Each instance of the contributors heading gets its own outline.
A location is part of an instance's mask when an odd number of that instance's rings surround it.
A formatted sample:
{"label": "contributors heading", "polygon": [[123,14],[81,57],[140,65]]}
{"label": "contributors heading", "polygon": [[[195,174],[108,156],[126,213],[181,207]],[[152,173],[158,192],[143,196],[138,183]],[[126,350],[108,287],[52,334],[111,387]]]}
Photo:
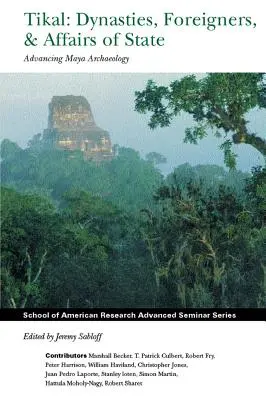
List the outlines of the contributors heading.
{"label": "contributors heading", "polygon": [[[205,11],[198,15],[191,16],[179,15],[173,12],[165,12],[155,18],[152,14],[148,16],[138,15],[134,12],[127,15],[111,16],[93,16],[86,12],[77,12],[73,15],[67,15],[64,11],[56,15],[51,15],[46,12],[25,12],[24,17],[26,26],[32,30],[25,33],[24,45],[28,47],[34,47],[38,46],[49,47],[94,47],[99,44],[107,47],[118,46],[130,47],[134,46],[139,47],[163,47],[166,43],[165,37],[161,36],[162,30],[171,28],[177,30],[188,28],[200,28],[212,32],[219,28],[231,28],[245,29],[256,28],[256,23],[251,16],[218,16],[208,15]],[[132,31],[126,32],[121,28],[130,27]],[[70,27],[75,27],[75,32],[70,32]],[[147,30],[152,30],[151,35],[147,35]],[[105,28],[105,33],[101,35],[102,28]],[[134,32],[134,28],[138,28],[139,32]],[[142,34],[140,30],[145,31],[145,35]],[[108,30],[108,35],[106,35],[106,27]],[[160,29],[160,35],[156,34]],[[122,31],[117,31],[119,27]]]}

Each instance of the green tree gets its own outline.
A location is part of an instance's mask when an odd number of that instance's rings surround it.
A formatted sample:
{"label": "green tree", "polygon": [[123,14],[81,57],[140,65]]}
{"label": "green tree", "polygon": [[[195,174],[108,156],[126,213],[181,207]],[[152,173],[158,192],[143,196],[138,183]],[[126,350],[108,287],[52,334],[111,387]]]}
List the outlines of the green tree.
{"label": "green tree", "polygon": [[[154,269],[157,285],[155,304],[160,307],[258,307],[265,305],[265,229],[262,218],[257,216],[263,210],[263,199],[260,182],[263,174],[260,172],[251,178],[247,189],[250,200],[239,197],[230,189],[221,185],[216,192],[206,191],[201,184],[191,182],[181,186],[177,184],[164,186],[157,191],[156,199],[161,205],[161,213],[157,215],[146,210],[143,213],[144,217],[143,236],[150,254]],[[256,196],[259,189],[260,197]],[[257,209],[253,208],[256,201]]]}
{"label": "green tree", "polygon": [[14,308],[19,307],[23,308],[28,304],[32,297],[38,298],[40,294],[40,280],[44,270],[49,263],[52,253],[57,253],[59,240],[60,222],[56,216],[54,207],[45,199],[35,195],[25,195],[17,193],[13,189],[1,188],[1,262],[2,306]]}
{"label": "green tree", "polygon": [[147,154],[146,153],[146,157],[145,155],[146,160],[151,162],[155,165],[162,164],[166,163],[167,161],[166,157],[159,153],[155,152],[151,152]]}
{"label": "green tree", "polygon": [[16,143],[11,141],[8,139],[4,139],[1,143],[1,158],[4,159],[12,158],[16,156],[22,150]]}
{"label": "green tree", "polygon": [[266,87],[263,73],[211,73],[201,79],[197,79],[195,75],[189,75],[179,80],[173,81],[168,87],[156,85],[152,80],[148,81],[145,90],[136,92],[135,109],[141,113],[152,112],[149,125],[153,129],[159,126],[164,127],[169,126],[173,118],[179,115],[181,111],[188,113],[192,116],[195,122],[194,126],[185,130],[185,142],[196,143],[207,135],[209,127],[216,136],[224,135],[224,142],[220,147],[224,152],[224,160],[226,165],[231,168],[236,166],[236,155],[232,150],[232,145],[244,143],[252,146],[266,157],[266,141],[252,132],[249,128],[247,117],[248,112],[257,108],[266,108]]}

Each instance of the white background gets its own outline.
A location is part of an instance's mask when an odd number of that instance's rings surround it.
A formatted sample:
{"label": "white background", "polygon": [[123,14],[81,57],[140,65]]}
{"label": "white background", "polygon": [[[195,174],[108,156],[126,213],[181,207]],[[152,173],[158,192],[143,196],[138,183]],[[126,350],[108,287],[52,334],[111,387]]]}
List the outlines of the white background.
{"label": "white background", "polygon": [[[101,322],[44,323],[20,322],[1,322],[0,333],[1,396],[8,400],[17,398],[38,399],[81,399],[132,399],[161,398],[218,400],[223,399],[261,399],[265,396],[263,384],[265,349],[265,323],[210,322]],[[253,72],[265,70],[265,39],[266,35],[264,6],[262,0],[242,1],[223,0],[218,2],[189,0],[181,2],[167,0],[157,3],[136,0],[132,3],[119,1],[82,1],[68,2],[64,0],[38,2],[29,0],[17,1],[12,0],[1,4],[1,55],[0,72],[201,72]],[[178,15],[201,15],[203,11],[211,15],[239,16],[250,15],[257,24],[256,29],[222,28],[210,32],[203,28],[169,29],[158,28],[156,30],[133,28],[136,34],[165,36],[166,45],[160,48],[108,48],[99,46],[90,49],[78,48],[25,48],[24,37],[29,30],[25,25],[23,12],[38,12],[46,11],[50,16],[65,11],[69,16],[78,11],[94,15],[125,15],[134,11],[140,15],[152,15],[156,21],[165,12],[173,12]],[[217,355],[217,360],[213,363],[200,364],[202,368],[191,368],[174,384],[165,385],[156,380],[142,388],[83,389],[45,388],[41,374],[45,351],[50,351],[51,347],[56,351],[160,351],[214,351]],[[85,344],[58,345],[22,340],[24,332],[78,332],[80,331],[104,331],[104,338],[102,344],[94,344],[93,350]],[[72,54],[81,55],[112,55],[130,56],[130,61],[126,66],[119,63],[109,64],[36,64],[23,62],[26,54],[39,56]],[[98,37],[110,34],[110,30],[102,28],[96,32]],[[38,28],[38,37],[43,30],[43,35],[48,32],[48,28]],[[128,28],[118,28],[122,32],[132,31]],[[71,26],[71,32],[75,33],[75,27]],[[66,27],[62,27],[61,31],[66,31]],[[112,32],[119,30],[113,27]]]}
{"label": "white background", "polygon": [[[264,7],[264,2],[260,0],[247,1],[225,0],[221,1],[201,0],[189,0],[183,1],[165,0],[161,2],[151,2],[140,0],[132,2],[98,0],[89,2],[85,0],[69,1],[62,0],[48,1],[24,0],[20,2],[12,0],[1,5],[1,72],[8,72],[111,72],[223,72],[261,72],[265,70],[265,46],[266,28]],[[153,16],[154,21],[158,21],[159,25],[156,29],[135,27],[136,28],[125,27],[99,28],[91,32],[85,28],[75,26],[54,28],[46,27],[27,27],[23,12],[45,12],[49,15],[58,15],[63,11],[71,17],[77,12],[84,12],[91,16],[126,15],[134,12],[138,15]],[[177,15],[186,16],[201,16],[204,11],[206,15],[219,16],[251,16],[256,23],[256,29],[241,27],[218,28],[214,31],[209,31],[203,27],[186,28],[164,27],[162,15],[166,12],[172,12]],[[33,47],[27,48],[24,44],[25,34],[30,31],[41,39],[39,43],[43,42],[48,32],[69,31],[74,34],[78,32],[95,35],[99,38],[97,47],[77,48],[72,47],[58,48]],[[99,55],[114,56],[118,54],[122,56],[130,56],[130,63],[124,65],[117,63],[111,65],[107,63],[87,64],[67,64],[59,65],[55,63],[47,64],[23,63],[26,54],[38,56],[75,54],[80,56]],[[111,36],[117,31],[123,33],[131,31],[142,36],[154,34],[165,37],[165,46],[160,48],[144,47],[126,47],[122,46],[109,48],[101,45],[101,38],[105,36]]]}
{"label": "white background", "polygon": [[[163,398],[189,400],[201,399],[206,400],[215,400],[235,399],[248,400],[252,399],[261,400],[265,398],[265,343],[266,331],[264,322],[176,322],[172,321],[162,322],[119,322],[2,322],[0,335],[1,351],[1,392],[6,400],[25,398],[29,400],[62,399],[121,399],[151,399],[158,400]],[[148,378],[143,387],[106,387],[100,388],[86,387],[44,387],[44,363],[49,360],[44,358],[47,352],[65,352],[80,353],[97,352],[171,352],[175,353],[186,352],[202,353],[207,352],[216,354],[216,359],[212,361],[195,360],[189,361],[189,368],[179,370],[179,378]],[[53,333],[76,334],[90,332],[103,332],[103,337],[100,343],[95,343],[91,341],[48,343],[44,341],[22,340],[25,332],[41,334],[45,332]],[[69,363],[68,359],[60,359]],[[148,361],[158,361],[153,359]]]}

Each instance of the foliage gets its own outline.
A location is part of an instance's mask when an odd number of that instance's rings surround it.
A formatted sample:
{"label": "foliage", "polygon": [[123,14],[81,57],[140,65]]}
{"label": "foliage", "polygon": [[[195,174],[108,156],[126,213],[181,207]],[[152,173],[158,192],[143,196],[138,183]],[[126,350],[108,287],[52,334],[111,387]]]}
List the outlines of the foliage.
{"label": "foliage", "polygon": [[191,166],[187,163],[177,166],[172,173],[168,175],[165,181],[167,185],[179,185],[184,191],[187,184],[193,182],[193,183],[201,186],[201,190],[204,195],[206,195],[210,192],[217,193],[220,184],[232,189],[237,196],[244,196],[244,189],[246,184],[246,180],[251,177],[248,173],[244,173],[240,171],[234,170],[225,171],[222,167],[215,165],[203,165]]}
{"label": "foliage", "polygon": [[148,81],[145,90],[136,92],[135,109],[141,113],[151,112],[149,126],[153,129],[159,126],[164,127],[169,126],[173,118],[179,115],[182,111],[191,114],[195,122],[194,126],[185,130],[185,142],[196,143],[207,135],[210,128],[216,136],[223,133],[224,141],[220,148],[224,150],[224,160],[226,165],[231,168],[235,168],[236,155],[231,148],[232,144],[246,143],[254,147],[266,157],[266,143],[264,139],[249,131],[248,121],[246,115],[250,111],[257,108],[266,108],[266,87],[263,73],[209,73],[204,78],[196,80],[195,75],[189,75],[179,80],[173,81],[168,87],[156,85],[152,80]]}
{"label": "foliage", "polygon": [[167,162],[167,161],[166,157],[159,153],[155,152],[151,152],[147,154],[146,155],[146,160],[151,162],[155,165],[159,164],[163,164]]}
{"label": "foliage", "polygon": [[6,140],[3,145],[2,174],[1,207],[2,211],[1,242],[2,271],[1,275],[2,307],[180,307],[254,307],[264,305],[265,247],[265,168],[254,168],[252,176],[236,171],[226,172],[223,168],[213,165],[202,165],[191,167],[188,163],[180,166],[164,179],[151,160],[141,160],[139,153],[131,149],[118,148],[116,157],[112,161],[98,165],[94,163],[84,161],[81,152],[72,152],[41,149],[36,138],[31,146],[24,150]]}
{"label": "foliage", "polygon": [[4,139],[1,143],[1,157],[2,159],[6,159],[13,158],[19,154],[22,150],[17,144],[13,142],[8,139]]}
{"label": "foliage", "polygon": [[72,152],[53,149],[45,150],[37,154],[35,146],[24,150],[20,149],[20,155],[7,158],[3,157],[2,166],[2,183],[23,191],[33,191],[51,196],[53,200],[58,201],[61,199],[64,193],[73,189],[88,191],[102,198],[112,202],[120,208],[131,212],[135,212],[142,207],[147,206],[152,206],[152,196],[154,191],[162,181],[162,174],[149,162],[141,159],[139,153],[131,149],[124,148],[120,148],[118,156],[111,161],[98,165],[93,162],[88,162],[83,159],[81,152]]}
{"label": "foliage", "polygon": [[[157,191],[156,198],[162,208],[160,215],[156,216],[148,211],[144,211],[144,235],[157,276],[157,306],[188,307],[251,307],[264,306],[265,300],[264,276],[265,272],[265,226],[257,214],[263,201],[256,196],[257,210],[253,210],[253,203],[239,198],[230,190],[224,186],[220,186],[217,192],[206,194],[199,185],[191,182],[182,188],[178,185],[164,186]],[[251,181],[258,188],[256,175]]]}
{"label": "foliage", "polygon": [[2,211],[1,236],[1,255],[2,261],[1,266],[3,291],[2,300],[5,306],[14,307],[24,307],[28,301],[29,297],[33,295],[37,298],[39,294],[39,278],[42,271],[46,266],[49,261],[51,253],[56,252],[58,237],[60,230],[60,224],[55,217],[55,211],[53,207],[46,199],[33,195],[23,195],[18,193],[11,189],[6,188],[2,188],[1,193],[1,207]]}
{"label": "foliage", "polygon": [[[138,305],[148,305],[149,293],[152,289],[152,285],[149,268],[143,268],[144,261],[139,264],[138,259],[147,259],[147,253],[131,219],[129,228],[129,222],[126,217],[110,204],[85,192],[71,192],[65,195],[62,201],[62,209],[57,211],[47,200],[35,195],[26,195],[20,194],[11,189],[2,187],[2,207],[3,211],[2,220],[2,307],[23,307],[27,306],[58,307],[69,305],[73,307],[124,306],[132,304],[133,299]],[[140,294],[138,300],[135,292],[139,293],[140,283],[146,289]],[[142,283],[146,276],[147,284]],[[116,287],[120,287],[119,296]]]}

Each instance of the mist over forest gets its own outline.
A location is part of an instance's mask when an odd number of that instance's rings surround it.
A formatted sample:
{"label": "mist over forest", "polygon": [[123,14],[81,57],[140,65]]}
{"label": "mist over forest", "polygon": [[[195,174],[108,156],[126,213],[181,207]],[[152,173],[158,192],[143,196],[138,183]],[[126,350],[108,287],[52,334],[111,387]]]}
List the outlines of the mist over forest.
{"label": "mist over forest", "polygon": [[[107,161],[96,162],[85,157],[81,150],[71,150],[48,146],[42,135],[34,135],[24,149],[14,141],[5,138],[1,144],[1,235],[2,241],[1,308],[37,307],[110,307],[114,308],[141,307],[224,307],[265,307],[265,193],[266,183],[264,166],[257,163],[250,173],[238,170],[236,156],[231,143],[252,146],[265,157],[265,140],[256,134],[250,134],[246,129],[244,116],[252,108],[265,109],[265,87],[263,74],[209,74],[210,78],[197,79],[185,77],[168,87],[158,86],[152,81],[147,82],[146,88],[136,93],[135,114],[149,112],[151,128],[169,126],[181,109],[191,115],[197,125],[186,127],[185,139],[191,146],[209,133],[210,126],[220,132],[226,132],[225,140],[221,148],[225,166],[210,164],[191,165],[187,162],[176,166],[171,173],[163,175],[160,168],[167,160],[167,155],[152,150],[145,155],[132,148],[115,145],[112,150],[113,156]],[[213,89],[216,85],[220,87],[219,95]],[[165,108],[165,97],[169,102],[169,108]],[[241,90],[232,89],[232,82]],[[228,75],[233,80],[228,86]]]}

